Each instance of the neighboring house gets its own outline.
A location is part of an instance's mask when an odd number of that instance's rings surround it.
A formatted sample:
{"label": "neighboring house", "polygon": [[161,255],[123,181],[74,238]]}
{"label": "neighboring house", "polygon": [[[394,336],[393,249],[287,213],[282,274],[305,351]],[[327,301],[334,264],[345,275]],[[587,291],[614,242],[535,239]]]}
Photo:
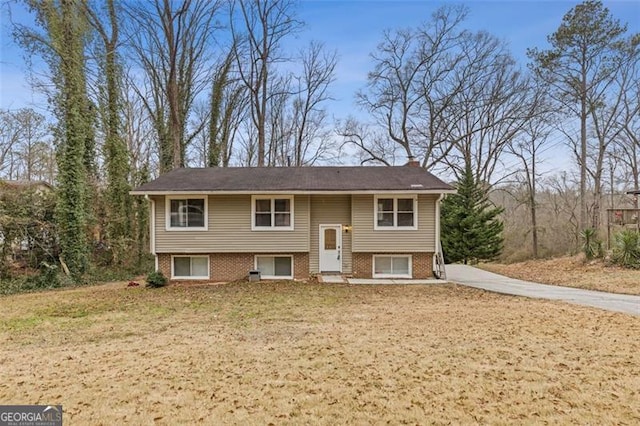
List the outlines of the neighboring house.
{"label": "neighboring house", "polygon": [[48,183],[44,181],[15,180],[0,180],[0,192],[7,190],[21,191],[32,190],[41,193],[53,191],[53,187]]}
{"label": "neighboring house", "polygon": [[172,279],[204,279],[225,281],[245,278],[251,270],[260,270],[262,278],[289,278],[304,279],[315,273],[338,273],[360,278],[427,278],[432,276],[434,253],[439,252],[439,204],[443,194],[455,192],[451,187],[411,161],[406,167],[313,167],[176,169],[132,191],[133,195],[146,195],[151,201],[151,251],[156,257],[156,268]]}

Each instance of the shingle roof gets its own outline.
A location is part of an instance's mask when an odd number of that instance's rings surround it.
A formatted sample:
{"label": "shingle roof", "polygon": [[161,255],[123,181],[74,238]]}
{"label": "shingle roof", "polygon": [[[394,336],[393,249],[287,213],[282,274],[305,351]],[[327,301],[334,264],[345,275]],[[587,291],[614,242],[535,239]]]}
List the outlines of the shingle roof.
{"label": "shingle roof", "polygon": [[158,178],[135,189],[132,193],[137,195],[153,193],[176,192],[277,192],[284,191],[307,192],[335,191],[340,192],[375,191],[451,192],[453,188],[422,168],[405,166],[397,167],[363,167],[248,167],[226,168],[179,168],[163,175]]}

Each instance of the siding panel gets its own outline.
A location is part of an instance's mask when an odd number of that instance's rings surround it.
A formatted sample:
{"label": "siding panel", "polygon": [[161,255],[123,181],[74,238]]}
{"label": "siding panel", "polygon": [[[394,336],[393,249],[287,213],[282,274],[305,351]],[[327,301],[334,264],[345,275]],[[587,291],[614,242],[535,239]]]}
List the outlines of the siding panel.
{"label": "siding panel", "polygon": [[309,251],[309,195],[297,195],[294,199],[294,231],[251,231],[251,195],[208,195],[208,231],[166,231],[165,226],[165,218],[166,212],[165,197],[153,197],[156,201],[156,248],[158,253],[212,253],[216,252],[227,253],[260,252],[280,253]]}
{"label": "siding panel", "polygon": [[[319,273],[319,224],[339,224],[346,225],[351,224],[351,195],[311,195],[310,251],[309,265],[311,273]],[[352,244],[351,237],[352,233],[347,233],[342,231],[342,263],[343,273],[348,274],[352,274]]]}
{"label": "siding panel", "polygon": [[418,195],[418,230],[374,230],[374,195],[352,195],[353,252],[385,252],[389,253],[426,252],[433,252],[435,248],[435,203],[438,197],[434,195]]}

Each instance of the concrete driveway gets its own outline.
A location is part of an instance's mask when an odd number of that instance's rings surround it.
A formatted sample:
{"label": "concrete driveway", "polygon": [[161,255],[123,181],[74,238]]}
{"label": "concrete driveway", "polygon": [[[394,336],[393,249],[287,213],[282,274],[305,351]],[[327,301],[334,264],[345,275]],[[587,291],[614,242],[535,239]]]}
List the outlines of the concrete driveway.
{"label": "concrete driveway", "polygon": [[640,316],[640,296],[617,294],[542,284],[514,279],[469,266],[468,265],[446,265],[447,281],[494,292],[527,297],[564,301],[570,303],[598,308]]}

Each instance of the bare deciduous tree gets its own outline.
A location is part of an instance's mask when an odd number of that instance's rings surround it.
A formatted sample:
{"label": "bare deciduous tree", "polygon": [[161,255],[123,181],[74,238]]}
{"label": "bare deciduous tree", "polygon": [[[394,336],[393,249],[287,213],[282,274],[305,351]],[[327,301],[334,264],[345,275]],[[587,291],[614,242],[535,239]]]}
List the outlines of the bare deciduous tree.
{"label": "bare deciduous tree", "polygon": [[14,153],[21,138],[22,138],[23,129],[14,112],[6,110],[0,110],[0,172],[9,179],[11,179],[15,177],[16,166],[14,157]]}
{"label": "bare deciduous tree", "polygon": [[283,89],[274,85],[274,80],[278,79],[275,68],[276,64],[289,59],[281,50],[283,40],[288,36],[295,34],[301,28],[301,23],[295,17],[293,13],[294,2],[290,0],[238,0],[233,2],[231,17],[231,28],[234,41],[233,47],[239,76],[249,93],[251,118],[256,131],[257,143],[257,166],[265,166],[266,155],[269,150],[267,143],[267,125],[269,121],[269,109],[270,98],[279,94]]}
{"label": "bare deciduous tree", "polygon": [[242,121],[247,118],[247,108],[248,100],[246,87],[237,76],[235,53],[235,48],[232,47],[214,74],[211,95],[209,124],[206,138],[207,142],[206,157],[208,167],[223,166],[228,166],[233,150],[233,143]]}
{"label": "bare deciduous tree", "polygon": [[152,4],[130,4],[128,11],[130,22],[129,34],[131,39],[130,45],[135,53],[138,61],[145,73],[145,88],[137,89],[149,113],[152,117],[157,136],[160,155],[160,173],[184,166],[184,155],[186,146],[206,123],[202,123],[194,133],[187,134],[187,125],[194,101],[198,95],[208,84],[208,71],[207,67],[211,43],[216,26],[214,18],[219,8],[219,2],[204,0],[186,0],[180,3],[176,3],[169,0],[154,0]]}
{"label": "bare deciduous tree", "polygon": [[[459,49],[465,33],[459,26],[466,16],[466,8],[457,6],[438,9],[432,16],[431,20],[417,29],[405,29],[385,32],[382,41],[372,55],[375,65],[368,77],[367,89],[356,94],[359,104],[370,113],[377,127],[385,130],[386,136],[395,146],[388,144],[382,150],[380,135],[375,143],[379,149],[368,150],[366,156],[377,162],[387,163],[389,159],[380,156],[394,150],[394,157],[413,157],[421,159],[422,165],[428,168],[442,162],[453,146],[450,136],[442,125],[448,110],[452,105],[452,98],[465,88],[457,82],[452,83],[450,77],[466,53]],[[354,140],[366,142],[362,134]]]}
{"label": "bare deciduous tree", "polygon": [[[466,34],[462,42],[462,52],[466,52],[452,78],[463,90],[457,92],[453,98],[450,106],[442,116],[440,127],[446,130],[453,146],[444,157],[444,161],[454,172],[458,178],[466,164],[470,165],[476,179],[487,184],[494,184],[495,173],[498,166],[503,164],[503,152],[511,141],[521,132],[531,116],[531,80],[521,73],[505,44],[492,35],[483,32],[475,34]],[[503,175],[509,170],[502,170]]]}
{"label": "bare deciduous tree", "polygon": [[547,88],[543,85],[537,85],[531,93],[533,97],[531,104],[532,108],[529,114],[529,119],[522,130],[507,146],[506,150],[519,161],[519,171],[516,175],[517,182],[524,187],[524,193],[522,198],[516,197],[522,203],[528,207],[530,222],[530,230],[532,245],[532,254],[535,259],[539,256],[538,197],[539,183],[542,179],[542,174],[539,167],[542,160],[540,156],[547,147],[549,138],[553,131],[553,119],[554,113],[548,101],[546,93]]}
{"label": "bare deciduous tree", "polygon": [[[486,32],[472,33],[460,27],[466,15],[466,8],[447,6],[435,12],[430,21],[418,28],[385,32],[383,41],[373,55],[375,69],[369,73],[366,91],[359,92],[357,98],[361,106],[372,115],[375,124],[386,132],[390,144],[380,140],[375,142],[376,149],[368,149],[367,156],[376,162],[388,163],[390,159],[379,156],[393,151],[395,157],[402,156],[419,158],[424,167],[431,168],[445,164],[457,175],[470,165],[477,180],[490,183],[506,144],[521,131],[527,119],[529,81],[519,70],[503,42]],[[362,149],[364,138],[358,134],[353,140]]]}
{"label": "bare deciduous tree", "polygon": [[292,147],[288,150],[293,156],[295,166],[310,165],[321,159],[327,159],[327,154],[334,151],[334,146],[329,143],[330,136],[325,124],[327,117],[327,112],[324,103],[330,99],[329,87],[335,79],[335,70],[337,63],[337,57],[335,52],[326,52],[323,44],[316,42],[311,42],[307,49],[301,53],[302,75],[296,78],[297,82],[297,87],[292,106]]}
{"label": "bare deciduous tree", "polygon": [[46,177],[51,174],[46,170],[50,168],[51,162],[45,160],[44,155],[53,153],[48,141],[49,129],[45,117],[31,109],[21,109],[14,114],[14,118],[17,122],[21,129],[21,134],[16,149],[17,158],[19,162],[20,173],[19,177],[29,181],[33,179],[53,181]]}

